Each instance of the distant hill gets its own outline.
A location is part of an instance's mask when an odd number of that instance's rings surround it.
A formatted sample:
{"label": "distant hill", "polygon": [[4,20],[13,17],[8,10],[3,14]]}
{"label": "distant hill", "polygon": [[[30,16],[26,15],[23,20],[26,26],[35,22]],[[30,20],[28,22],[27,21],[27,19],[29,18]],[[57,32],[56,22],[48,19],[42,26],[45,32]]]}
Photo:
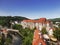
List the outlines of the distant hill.
{"label": "distant hill", "polygon": [[0,16],[0,20],[8,20],[17,21],[15,20],[21,21],[25,19],[29,19],[28,18],[20,16],[12,16],[14,17],[10,16]]}
{"label": "distant hill", "polygon": [[11,23],[9,22],[18,21],[19,22],[25,19],[29,19],[28,18],[20,16],[12,16],[14,17],[10,16],[0,16],[0,25],[10,27],[11,25]]}
{"label": "distant hill", "polygon": [[56,18],[52,19],[48,19],[54,22],[60,22],[60,18]]}

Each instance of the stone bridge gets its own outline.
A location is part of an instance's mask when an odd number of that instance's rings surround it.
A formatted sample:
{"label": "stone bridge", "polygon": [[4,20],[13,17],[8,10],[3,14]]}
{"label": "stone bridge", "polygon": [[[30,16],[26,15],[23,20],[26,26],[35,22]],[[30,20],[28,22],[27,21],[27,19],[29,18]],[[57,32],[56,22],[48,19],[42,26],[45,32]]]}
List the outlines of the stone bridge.
{"label": "stone bridge", "polygon": [[19,30],[11,29],[4,29],[0,30],[0,32],[4,34],[6,37],[8,33],[12,34],[10,33],[14,34],[17,33],[19,35],[23,37],[21,33],[20,34]]}
{"label": "stone bridge", "polygon": [[19,30],[11,29],[3,29],[5,30],[0,30],[1,34],[4,34],[5,38],[4,39],[8,37],[9,34],[12,38],[12,45],[21,45],[22,43],[23,36],[20,34]]}

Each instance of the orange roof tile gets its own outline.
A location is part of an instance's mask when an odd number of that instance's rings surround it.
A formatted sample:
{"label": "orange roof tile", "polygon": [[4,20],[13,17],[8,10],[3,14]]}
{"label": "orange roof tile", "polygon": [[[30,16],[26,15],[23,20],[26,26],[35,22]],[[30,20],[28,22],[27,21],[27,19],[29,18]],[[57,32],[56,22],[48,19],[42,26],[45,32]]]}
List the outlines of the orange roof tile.
{"label": "orange roof tile", "polygon": [[37,34],[41,32],[39,30],[35,30],[34,33],[32,45],[39,45],[39,43],[42,43],[42,45],[46,45],[46,43],[45,43],[43,38],[40,38],[41,35]]}
{"label": "orange roof tile", "polygon": [[27,20],[22,20],[25,22],[31,22],[35,23],[33,22],[38,23],[50,23],[50,21],[45,18],[41,18],[37,20],[29,20],[31,19]]}
{"label": "orange roof tile", "polygon": [[34,22],[34,20],[22,20],[25,22]]}
{"label": "orange roof tile", "polygon": [[47,19],[46,23],[50,23],[52,21],[48,20]]}

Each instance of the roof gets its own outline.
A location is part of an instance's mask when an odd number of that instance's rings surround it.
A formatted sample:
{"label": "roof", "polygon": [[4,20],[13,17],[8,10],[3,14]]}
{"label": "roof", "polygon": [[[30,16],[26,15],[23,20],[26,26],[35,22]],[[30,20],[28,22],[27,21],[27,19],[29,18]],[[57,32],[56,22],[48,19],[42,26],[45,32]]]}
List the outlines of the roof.
{"label": "roof", "polygon": [[32,22],[35,23],[33,22],[38,23],[50,23],[52,21],[50,21],[45,18],[41,18],[37,20],[29,20],[31,19],[27,20],[23,20],[23,22]]}
{"label": "roof", "polygon": [[34,22],[34,20],[22,20],[25,22]]}

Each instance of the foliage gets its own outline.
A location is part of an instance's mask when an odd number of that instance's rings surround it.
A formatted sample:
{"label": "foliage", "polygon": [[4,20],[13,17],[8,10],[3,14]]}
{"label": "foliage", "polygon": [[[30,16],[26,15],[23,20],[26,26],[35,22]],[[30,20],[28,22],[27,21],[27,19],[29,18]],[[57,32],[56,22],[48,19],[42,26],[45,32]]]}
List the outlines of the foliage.
{"label": "foliage", "polygon": [[10,45],[12,43],[12,39],[10,38],[6,38],[5,44],[3,45]]}
{"label": "foliage", "polygon": [[9,16],[0,16],[0,25],[9,27],[9,29],[11,25],[10,21],[15,22],[13,21],[18,21],[19,22],[25,19],[29,19],[24,17],[18,16],[13,16],[15,17]]}
{"label": "foliage", "polygon": [[60,29],[60,24],[58,26]]}
{"label": "foliage", "polygon": [[41,32],[43,33],[41,34],[47,34],[46,28],[44,27],[43,27]]}
{"label": "foliage", "polygon": [[6,39],[5,36],[2,32],[2,34],[0,34],[0,45],[10,45],[12,43],[12,39],[8,36]]}
{"label": "foliage", "polygon": [[59,36],[60,32],[60,28],[56,27],[53,27],[56,29],[53,31],[53,35],[59,40],[60,40],[60,34]]}
{"label": "foliage", "polygon": [[0,45],[2,45],[2,40],[1,42],[2,36],[1,34],[0,37]]}
{"label": "foliage", "polygon": [[31,30],[27,28],[25,29],[23,30],[25,30],[24,33],[24,37],[22,45],[32,45],[33,35],[33,30]]}
{"label": "foliage", "polygon": [[57,29],[53,31],[54,33],[53,32],[54,37],[56,37],[59,41],[60,39],[60,29]]}
{"label": "foliage", "polygon": [[24,19],[29,19],[21,16],[12,16],[14,17],[10,16],[0,16],[0,20],[8,20],[17,21],[15,20],[22,21]]}
{"label": "foliage", "polygon": [[5,40],[5,36],[2,32],[1,37],[1,45],[4,45]]}
{"label": "foliage", "polygon": [[22,45],[32,45],[33,36],[34,30],[32,28],[32,30],[28,28],[23,29],[21,25],[14,24],[16,25],[12,26],[15,28],[13,29],[18,29],[23,36],[24,38],[23,37],[23,41]]}
{"label": "foliage", "polygon": [[56,18],[52,19],[48,19],[54,22],[60,22],[60,18]]}
{"label": "foliage", "polygon": [[19,30],[23,28],[22,27],[20,24],[15,24],[15,26],[14,24],[12,28],[15,29]]}

